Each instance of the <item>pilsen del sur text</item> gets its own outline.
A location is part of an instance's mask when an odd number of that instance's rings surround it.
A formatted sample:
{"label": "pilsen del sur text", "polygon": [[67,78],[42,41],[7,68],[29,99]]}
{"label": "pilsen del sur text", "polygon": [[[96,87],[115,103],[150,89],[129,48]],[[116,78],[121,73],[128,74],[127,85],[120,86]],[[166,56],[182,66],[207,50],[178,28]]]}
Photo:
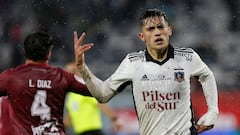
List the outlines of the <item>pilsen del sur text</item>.
{"label": "pilsen del sur text", "polygon": [[145,107],[147,110],[152,109],[157,109],[157,111],[174,110],[177,108],[177,104],[178,104],[181,97],[180,92],[171,92],[163,93],[159,91],[144,91],[142,92],[143,100],[144,101],[146,102]]}

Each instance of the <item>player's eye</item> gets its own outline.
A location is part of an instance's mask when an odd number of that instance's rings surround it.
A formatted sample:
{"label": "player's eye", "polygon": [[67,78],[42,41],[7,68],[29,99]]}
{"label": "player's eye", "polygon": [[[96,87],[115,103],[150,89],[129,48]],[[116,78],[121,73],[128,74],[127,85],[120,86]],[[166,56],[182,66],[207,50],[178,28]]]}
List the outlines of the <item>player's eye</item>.
{"label": "player's eye", "polygon": [[163,29],[165,27],[162,25],[157,26],[158,29]]}
{"label": "player's eye", "polygon": [[154,27],[148,27],[147,29],[148,31],[152,31],[156,28]]}

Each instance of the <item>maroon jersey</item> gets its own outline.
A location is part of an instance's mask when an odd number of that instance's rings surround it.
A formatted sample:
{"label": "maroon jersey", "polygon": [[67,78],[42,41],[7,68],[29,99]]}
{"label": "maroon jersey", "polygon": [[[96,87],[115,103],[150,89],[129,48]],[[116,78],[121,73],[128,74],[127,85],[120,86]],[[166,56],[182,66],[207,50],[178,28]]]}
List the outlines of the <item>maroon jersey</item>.
{"label": "maroon jersey", "polygon": [[11,130],[9,126],[9,120],[11,119],[10,117],[11,109],[10,111],[9,101],[7,97],[7,96],[3,97],[0,97],[0,135],[9,135]]}
{"label": "maroon jersey", "polygon": [[0,74],[0,95],[7,94],[9,99],[12,112],[12,117],[9,126],[11,126],[11,131],[13,135],[51,135],[61,135],[65,134],[63,123],[63,110],[64,106],[65,94],[70,91],[82,94],[82,95],[91,96],[86,86],[77,81],[72,73],[69,73],[59,68],[53,67],[49,65],[45,64],[22,64],[16,68],[8,70]]}

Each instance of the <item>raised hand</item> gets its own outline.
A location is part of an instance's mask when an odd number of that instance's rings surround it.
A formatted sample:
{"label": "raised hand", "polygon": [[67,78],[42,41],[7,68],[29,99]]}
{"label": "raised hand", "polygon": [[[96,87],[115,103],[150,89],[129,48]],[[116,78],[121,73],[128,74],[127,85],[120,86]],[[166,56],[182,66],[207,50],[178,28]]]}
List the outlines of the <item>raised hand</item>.
{"label": "raised hand", "polygon": [[85,44],[82,45],[84,39],[86,35],[86,34],[84,31],[78,39],[78,35],[76,31],[74,31],[74,48],[75,58],[75,62],[77,67],[80,68],[84,65],[85,61],[84,60],[84,52],[85,52],[90,49],[93,45],[93,43],[89,43]]}

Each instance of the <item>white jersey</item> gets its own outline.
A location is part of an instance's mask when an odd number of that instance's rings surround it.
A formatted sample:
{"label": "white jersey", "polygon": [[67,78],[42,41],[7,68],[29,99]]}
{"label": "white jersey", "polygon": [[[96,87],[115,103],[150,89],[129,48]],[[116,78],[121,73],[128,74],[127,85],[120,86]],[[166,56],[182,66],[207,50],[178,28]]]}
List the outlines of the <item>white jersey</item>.
{"label": "white jersey", "polygon": [[113,75],[105,81],[94,80],[95,77],[88,71],[89,80],[87,79],[85,70],[85,80],[92,94],[100,101],[105,102],[120,91],[125,88],[126,84],[132,84],[134,101],[139,122],[140,134],[143,135],[186,135],[195,134],[193,116],[191,108],[190,91],[190,76],[198,76],[203,86],[204,92],[214,94],[212,101],[207,100],[208,105],[217,108],[217,90],[215,80],[211,71],[201,59],[196,52],[189,48],[174,48],[170,45],[169,48],[167,59],[161,62],[152,59],[152,58],[146,50],[128,54],[121,63],[120,65]]}

